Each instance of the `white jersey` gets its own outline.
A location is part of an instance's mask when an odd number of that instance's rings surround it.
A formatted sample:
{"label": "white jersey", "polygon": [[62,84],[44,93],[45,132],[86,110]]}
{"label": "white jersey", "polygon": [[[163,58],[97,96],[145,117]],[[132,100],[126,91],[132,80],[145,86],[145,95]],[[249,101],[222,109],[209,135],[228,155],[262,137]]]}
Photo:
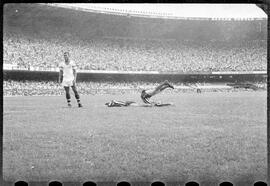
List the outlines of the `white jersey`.
{"label": "white jersey", "polygon": [[70,60],[70,62],[67,66],[65,62],[61,63],[59,66],[60,70],[63,70],[63,81],[73,81],[74,79],[73,69],[76,69],[76,65],[75,65],[74,61]]}

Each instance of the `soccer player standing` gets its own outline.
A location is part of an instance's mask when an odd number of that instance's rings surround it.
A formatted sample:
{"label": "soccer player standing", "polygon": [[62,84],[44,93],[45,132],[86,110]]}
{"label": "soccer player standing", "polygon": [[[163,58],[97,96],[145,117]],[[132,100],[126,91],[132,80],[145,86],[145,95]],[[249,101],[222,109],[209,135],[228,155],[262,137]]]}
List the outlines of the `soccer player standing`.
{"label": "soccer player standing", "polygon": [[60,68],[59,75],[59,82],[64,88],[65,89],[67,102],[69,107],[71,107],[71,99],[70,93],[69,91],[71,86],[78,104],[78,107],[82,107],[82,105],[80,102],[80,97],[77,90],[76,85],[76,81],[77,75],[76,70],[76,66],[74,62],[75,61],[70,60],[70,56],[68,52],[65,52],[64,55],[64,62],[60,63],[59,68]]}

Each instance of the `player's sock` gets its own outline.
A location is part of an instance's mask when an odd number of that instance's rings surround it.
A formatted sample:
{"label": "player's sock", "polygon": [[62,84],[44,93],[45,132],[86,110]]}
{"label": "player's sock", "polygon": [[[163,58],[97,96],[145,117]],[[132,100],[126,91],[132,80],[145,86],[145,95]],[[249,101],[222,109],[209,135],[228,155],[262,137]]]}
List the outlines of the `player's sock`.
{"label": "player's sock", "polygon": [[79,98],[77,100],[76,98],[78,105],[78,107],[82,107],[82,105]]}
{"label": "player's sock", "polygon": [[67,99],[68,106],[71,107],[71,100],[69,99]]}
{"label": "player's sock", "polygon": [[82,104],[80,103],[78,103],[78,107],[82,107]]}
{"label": "player's sock", "polygon": [[169,87],[173,89],[174,89],[174,86],[170,84]]}
{"label": "player's sock", "polygon": [[75,95],[76,101],[77,99],[78,107],[82,107],[82,104],[80,102],[80,97],[78,93],[77,89],[75,85],[73,85],[72,88]]}
{"label": "player's sock", "polygon": [[81,104],[79,95],[76,91],[75,95],[76,101],[77,99],[78,107],[82,107],[82,104]]}
{"label": "player's sock", "polygon": [[166,83],[165,87],[166,86],[170,88],[174,89],[174,86],[169,83]]}
{"label": "player's sock", "polygon": [[82,107],[82,105],[79,98],[77,99],[78,107]]}
{"label": "player's sock", "polygon": [[168,86],[170,88],[174,89],[174,86],[170,84],[168,80],[165,80],[164,84]]}
{"label": "player's sock", "polygon": [[69,87],[64,87],[66,94],[66,99],[69,107],[71,107],[71,103],[69,102],[71,102],[70,98],[71,99],[69,91]]}

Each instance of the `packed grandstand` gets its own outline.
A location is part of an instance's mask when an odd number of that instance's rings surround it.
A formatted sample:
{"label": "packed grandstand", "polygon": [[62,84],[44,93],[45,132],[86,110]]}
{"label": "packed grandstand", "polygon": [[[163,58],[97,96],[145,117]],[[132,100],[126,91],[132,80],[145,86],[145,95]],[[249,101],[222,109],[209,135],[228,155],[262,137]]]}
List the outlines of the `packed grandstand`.
{"label": "packed grandstand", "polygon": [[174,71],[186,72],[214,71],[255,71],[266,70],[266,41],[250,41],[233,46],[229,43],[211,42],[182,41],[168,40],[140,40],[116,38],[108,38],[94,39],[86,41],[75,38],[54,38],[50,40],[40,37],[36,38],[15,34],[4,34],[4,63],[16,65],[23,67],[43,67],[52,68],[57,67],[63,57],[61,51],[70,51],[72,58],[76,60],[79,69],[86,70],[104,70],[137,71],[165,71],[169,72]]}
{"label": "packed grandstand", "polygon": [[[118,15],[95,12],[87,12],[38,4],[27,5],[23,4],[10,4],[5,6],[3,44],[4,65],[17,69],[37,70],[41,69],[58,70],[59,63],[63,60],[63,51],[69,51],[79,70],[126,71],[148,71],[189,73],[196,72],[257,71],[267,71],[267,19],[229,20],[202,19],[198,20],[154,18]],[[29,95],[35,94],[36,87],[46,87],[47,94],[59,94],[54,82],[29,82],[22,85],[31,90]],[[20,87],[20,82],[4,81],[5,95],[20,95],[15,87]]]}
{"label": "packed grandstand", "polygon": [[[26,68],[30,67],[56,68],[63,58],[62,51],[70,51],[72,57],[76,62],[80,70],[104,70],[137,71],[166,71],[170,72],[175,71],[183,72],[202,71],[255,71],[266,70],[267,59],[266,56],[266,20],[233,21],[185,20],[172,20],[141,18],[131,18],[115,15],[112,19],[112,15],[93,13],[77,13],[79,18],[72,12],[66,12],[60,16],[56,13],[45,18],[44,14],[49,13],[44,10],[42,5],[36,5],[35,9],[31,12],[42,10],[37,17],[30,13],[31,21],[23,11],[28,11],[25,7],[19,6],[22,10],[18,11],[18,7],[10,7],[10,11],[16,11],[11,14],[5,16],[3,41],[4,45],[4,63]],[[47,7],[49,12],[54,8]],[[111,24],[107,25],[110,19]],[[69,22],[72,18],[74,22]],[[133,28],[137,28],[134,33]]]}
{"label": "packed grandstand", "polygon": [[[137,94],[143,89],[155,87],[160,83],[155,83],[139,81],[135,82],[118,82],[112,81],[110,82],[78,82],[77,85],[79,93],[82,95],[111,94],[112,95],[116,94],[117,95],[122,94],[133,93]],[[53,81],[18,81],[8,80],[3,82],[3,87],[5,87],[3,91],[5,96],[45,96],[62,95],[64,94],[63,89],[61,86]],[[243,91],[243,89],[239,90],[225,85],[218,85],[214,86],[209,83],[204,83],[188,84],[180,82],[178,83],[174,83],[175,90],[166,90],[166,94],[182,92],[183,93],[189,93],[194,92],[202,87],[203,92],[226,92]],[[254,82],[253,84],[261,90],[266,90],[266,82]],[[254,91],[251,89],[245,89],[245,91]]]}

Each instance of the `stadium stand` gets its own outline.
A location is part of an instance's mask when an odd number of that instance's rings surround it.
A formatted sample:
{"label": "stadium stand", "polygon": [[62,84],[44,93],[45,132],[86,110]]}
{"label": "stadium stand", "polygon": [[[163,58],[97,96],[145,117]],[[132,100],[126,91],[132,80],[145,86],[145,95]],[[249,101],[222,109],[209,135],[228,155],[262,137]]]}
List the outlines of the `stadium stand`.
{"label": "stadium stand", "polygon": [[266,37],[267,33],[266,20],[233,21],[219,20],[178,20],[156,19],[103,14],[97,13],[83,12],[61,8],[49,7],[42,5],[11,5],[5,6],[4,29],[3,43],[4,47],[4,63],[24,68],[36,67],[45,68],[53,68],[58,66],[59,62],[63,60],[62,51],[70,51],[72,57],[76,62],[79,69],[86,70],[144,71],[178,72],[241,71],[266,70]]}
{"label": "stadium stand", "polygon": [[[9,4],[5,7],[3,37],[3,56],[4,66],[19,68],[28,70],[33,69],[57,69],[59,63],[63,61],[63,51],[69,51],[79,70],[127,71],[157,71],[167,73],[183,73],[190,74],[200,72],[211,72],[243,71],[247,72],[256,71],[267,71],[267,20],[263,19],[243,20],[224,19],[210,20],[200,19],[196,20],[184,19],[157,19],[109,14],[103,14],[96,12],[83,12],[76,10],[67,9],[35,4]],[[58,84],[53,81],[20,81],[4,80],[4,95],[58,95],[63,93]],[[122,83],[90,82],[80,82],[78,87],[82,87],[81,92],[83,94],[96,89],[100,92],[113,87],[126,87]],[[127,87],[136,90],[136,86],[129,83]],[[137,82],[144,86],[146,82]]]}
{"label": "stadium stand", "polygon": [[226,42],[206,42],[167,40],[149,40],[125,38],[105,38],[93,39],[89,41],[84,41],[74,37],[58,37],[47,39],[40,37],[34,38],[16,34],[4,33],[4,63],[16,65],[20,67],[35,67],[54,68],[63,60],[62,51],[70,51],[72,57],[76,62],[79,69],[86,70],[109,70],[132,71],[194,72],[207,71],[255,71],[266,70],[266,48],[266,41],[257,40],[245,42],[238,44],[234,44]]}
{"label": "stadium stand", "polygon": [[[19,81],[7,80],[3,82],[3,92],[4,96],[45,96],[64,95],[65,92],[61,86],[53,81]],[[135,82],[77,82],[78,91],[83,95],[110,94],[117,94],[134,93],[139,95],[142,89],[152,88],[157,86],[160,83],[140,82]],[[202,89],[203,92],[210,91],[243,91],[244,88],[247,91],[253,91],[255,90],[243,87],[241,89],[223,85],[213,85],[209,83],[196,83],[188,84],[179,82],[174,84],[175,88],[174,90],[166,90],[166,93],[189,92],[195,92]],[[266,83],[256,82],[252,85],[258,87],[257,91],[258,90],[266,90]]]}

